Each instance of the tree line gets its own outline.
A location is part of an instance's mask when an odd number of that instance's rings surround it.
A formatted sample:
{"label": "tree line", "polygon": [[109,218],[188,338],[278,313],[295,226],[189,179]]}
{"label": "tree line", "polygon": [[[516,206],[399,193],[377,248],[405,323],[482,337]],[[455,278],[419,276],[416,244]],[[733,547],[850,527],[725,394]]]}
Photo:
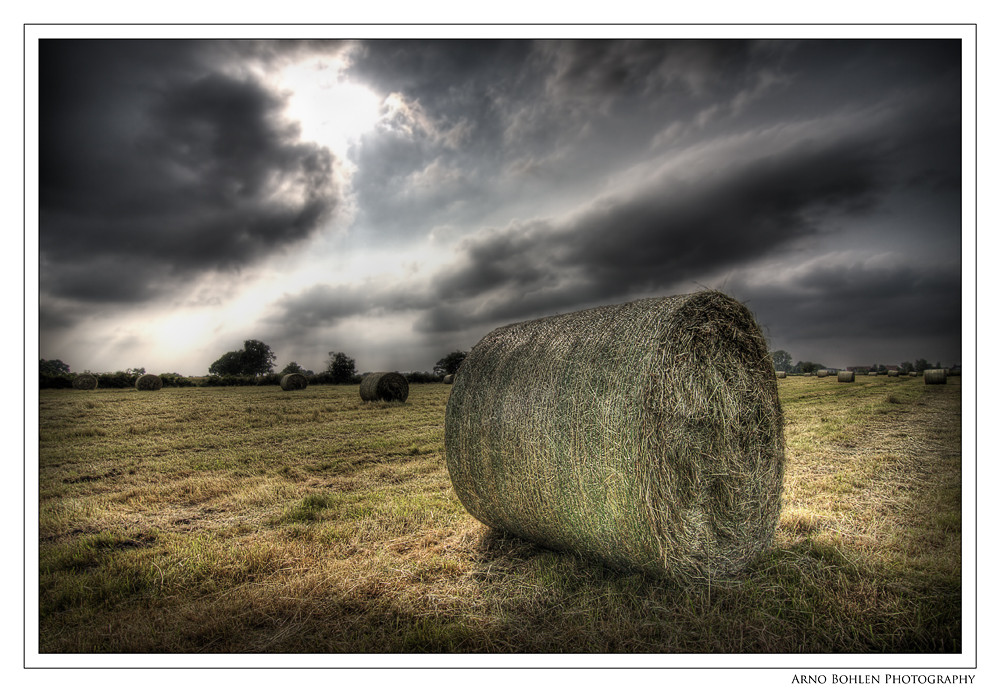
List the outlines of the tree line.
{"label": "tree line", "polygon": [[[776,371],[784,371],[790,373],[812,373],[830,368],[820,363],[809,361],[799,361],[793,364],[791,354],[784,350],[778,350],[771,353],[773,364]],[[942,367],[940,360],[932,365],[930,361],[920,358],[913,361],[904,361],[897,366],[902,372],[921,372],[928,369]],[[848,366],[849,369],[886,373],[891,367],[885,364],[875,363],[870,366]]]}
{"label": "tree line", "polygon": [[[243,348],[225,353],[209,366],[207,377],[185,377],[175,373],[161,373],[160,377],[165,387],[206,386],[238,386],[279,384],[284,374],[299,373],[306,377],[310,384],[358,384],[364,375],[357,373],[355,359],[341,351],[330,351],[324,365],[324,369],[317,373],[291,361],[280,372],[275,372],[276,356],[272,348],[260,340],[249,339],[244,341]],[[39,359],[40,388],[70,388],[75,375],[69,365],[58,359]],[[438,382],[446,375],[456,373],[468,351],[455,350],[438,360],[431,372],[413,372],[403,373],[410,383]],[[129,368],[111,373],[92,373],[98,378],[98,388],[132,388],[138,376],[146,373],[145,368]]]}

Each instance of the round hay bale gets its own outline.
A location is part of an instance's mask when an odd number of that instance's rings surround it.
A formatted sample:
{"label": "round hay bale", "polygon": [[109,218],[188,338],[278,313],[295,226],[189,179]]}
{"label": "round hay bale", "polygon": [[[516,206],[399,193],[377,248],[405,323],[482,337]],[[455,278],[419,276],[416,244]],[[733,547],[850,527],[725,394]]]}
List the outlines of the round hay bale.
{"label": "round hay bale", "polygon": [[877,371],[871,370],[873,371],[868,371],[867,375],[870,376],[876,376],[879,374],[878,371]]}
{"label": "round hay bale", "polygon": [[154,374],[147,373],[139,376],[136,380],[135,385],[136,389],[142,391],[156,391],[161,389],[163,385],[161,378]]}
{"label": "round hay bale", "polygon": [[775,375],[777,379],[782,379],[786,378],[786,372],[784,371],[776,371]]}
{"label": "round hay bale", "polygon": [[457,495],[469,512],[483,523],[557,550],[585,555],[608,564],[686,581],[734,576],[771,544],[778,518],[785,460],[783,422],[774,370],[766,342],[750,311],[721,292],[708,291],[603,307],[510,325],[490,332],[472,350],[457,373],[445,416],[446,463]]}
{"label": "round hay bale", "polygon": [[828,376],[829,372],[828,370],[822,369],[817,371],[816,372],[816,376],[819,377],[824,377]]}
{"label": "round hay bale", "polygon": [[837,373],[838,382],[842,382],[847,383],[855,381],[855,372],[850,370],[842,370]]}
{"label": "round hay bale", "polygon": [[78,374],[73,380],[72,385],[73,389],[86,390],[95,390],[98,386],[98,381],[97,377],[89,373]]}
{"label": "round hay bale", "polygon": [[398,372],[377,372],[368,374],[361,382],[359,392],[363,401],[396,401],[405,402],[408,396],[409,389],[407,379]]}
{"label": "round hay bale", "polygon": [[886,373],[888,377],[899,377],[901,373],[897,370],[890,370]]}
{"label": "round hay bale", "polygon": [[915,371],[909,371],[908,375],[911,377],[915,377],[919,374]]}
{"label": "round hay bale", "polygon": [[944,369],[928,369],[923,372],[924,384],[947,384],[947,371]]}
{"label": "round hay bale", "polygon": [[280,381],[281,389],[285,391],[295,391],[305,389],[308,385],[308,381],[306,377],[300,373],[290,373],[283,376]]}
{"label": "round hay bale", "polygon": [[454,378],[454,374],[448,374],[443,377],[443,383],[446,384],[453,384]]}

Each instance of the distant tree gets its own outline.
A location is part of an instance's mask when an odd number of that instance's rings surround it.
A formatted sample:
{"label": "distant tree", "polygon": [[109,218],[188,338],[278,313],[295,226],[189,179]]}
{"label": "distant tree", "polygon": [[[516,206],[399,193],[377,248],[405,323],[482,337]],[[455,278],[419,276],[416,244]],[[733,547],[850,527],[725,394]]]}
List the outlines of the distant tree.
{"label": "distant tree", "polygon": [[146,373],[145,367],[139,367],[137,368],[129,368],[124,371],[127,375],[133,376],[137,377]]}
{"label": "distant tree", "polygon": [[355,361],[344,353],[330,351],[328,355],[327,367],[326,372],[330,375],[332,384],[347,384],[355,374]]}
{"label": "distant tree", "polygon": [[258,340],[245,340],[244,345],[242,360],[243,361],[242,374],[255,376],[262,375],[273,372],[276,357],[272,350],[269,346]]}
{"label": "distant tree", "polygon": [[771,353],[775,371],[791,371],[793,366],[792,363],[792,357],[790,353],[784,350],[778,350]]}
{"label": "distant tree", "polygon": [[40,375],[51,376],[61,375],[70,373],[70,369],[69,365],[58,359],[47,360],[45,359],[40,359]]}
{"label": "distant tree", "polygon": [[799,361],[794,367],[794,371],[801,373],[810,373],[822,368],[820,364],[809,361]]}
{"label": "distant tree", "polygon": [[234,376],[242,374],[242,351],[231,351],[226,353],[213,363],[209,368],[209,373],[213,375],[228,376]]}
{"label": "distant tree", "polygon": [[902,362],[900,367],[903,372],[909,372],[915,370],[914,364],[908,361]]}
{"label": "distant tree", "polygon": [[438,361],[434,367],[434,373],[441,376],[451,374],[455,374],[468,354],[468,351],[457,350],[450,353]]}
{"label": "distant tree", "polygon": [[286,375],[296,373],[305,374],[305,370],[300,366],[296,362],[292,361],[281,370],[279,374],[282,375]]}

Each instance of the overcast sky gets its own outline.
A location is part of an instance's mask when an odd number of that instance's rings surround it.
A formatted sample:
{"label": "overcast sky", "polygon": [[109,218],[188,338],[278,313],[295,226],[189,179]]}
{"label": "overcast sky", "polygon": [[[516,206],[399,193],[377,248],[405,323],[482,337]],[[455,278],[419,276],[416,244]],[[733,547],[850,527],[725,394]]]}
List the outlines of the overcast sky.
{"label": "overcast sky", "polygon": [[926,359],[949,365],[962,362],[961,49],[959,40],[667,41],[446,41],[296,42],[42,39],[39,51],[39,356],[64,360],[76,372],[145,367],[147,371],[204,375],[212,362],[248,339],[261,339],[275,350],[279,370],[291,361],[321,371],[331,350],[354,356],[359,370],[428,370],[449,351],[471,348],[488,330],[510,322],[643,297],[717,288],[747,302],[775,349],[834,367]]}

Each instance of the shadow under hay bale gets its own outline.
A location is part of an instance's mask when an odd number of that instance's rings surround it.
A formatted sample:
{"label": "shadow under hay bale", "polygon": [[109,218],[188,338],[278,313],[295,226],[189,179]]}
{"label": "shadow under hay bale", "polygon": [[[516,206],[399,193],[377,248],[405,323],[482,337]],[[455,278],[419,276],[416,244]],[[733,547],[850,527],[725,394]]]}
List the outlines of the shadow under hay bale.
{"label": "shadow under hay bale", "polygon": [[847,383],[855,381],[855,375],[854,371],[844,370],[837,373],[838,382],[842,382]]}
{"label": "shadow under hay bale", "polygon": [[737,574],[772,543],[778,518],[784,466],[783,420],[772,362],[761,331],[746,307],[720,292],[707,292],[644,300],[510,325],[491,332],[472,349],[455,378],[445,418],[446,461],[455,492],[471,514],[487,525],[555,549],[574,552],[614,565],[685,581],[721,578]]}
{"label": "shadow under hay bale", "polygon": [[308,381],[306,377],[300,373],[290,373],[283,376],[280,381],[280,386],[283,391],[295,391],[305,389],[308,385]]}
{"label": "shadow under hay bale", "polygon": [[79,375],[78,375],[73,379],[72,386],[74,389],[83,390],[95,390],[98,386],[98,380],[96,376],[88,373],[84,373]]}
{"label": "shadow under hay bale", "polygon": [[359,390],[361,399],[365,401],[396,401],[405,402],[408,396],[409,388],[406,378],[398,372],[377,372],[368,374],[362,381]]}
{"label": "shadow under hay bale", "polygon": [[162,380],[159,376],[147,373],[139,376],[136,380],[135,384],[135,388],[140,391],[157,391],[161,389],[163,385]]}
{"label": "shadow under hay bale", "polygon": [[924,384],[947,384],[947,371],[943,369],[928,369],[923,372]]}

